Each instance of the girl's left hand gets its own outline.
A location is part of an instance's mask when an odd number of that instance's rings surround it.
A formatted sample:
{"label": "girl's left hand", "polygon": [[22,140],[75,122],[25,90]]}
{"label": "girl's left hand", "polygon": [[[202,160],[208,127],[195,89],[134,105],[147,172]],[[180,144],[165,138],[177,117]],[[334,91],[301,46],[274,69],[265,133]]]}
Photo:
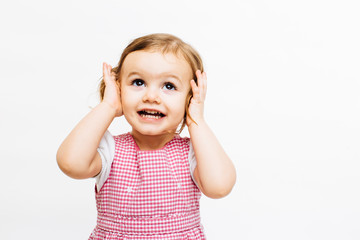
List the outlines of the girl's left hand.
{"label": "girl's left hand", "polygon": [[[201,71],[197,69],[196,73],[197,79],[197,85],[194,80],[191,80],[190,83],[192,89],[193,95],[190,102],[189,109],[189,113],[186,119],[186,123],[188,127],[194,122],[198,123],[204,120],[204,103],[206,95],[207,87],[207,79],[206,74],[205,72],[201,73]],[[192,118],[194,121],[190,119]],[[191,118],[189,116],[190,114]]]}

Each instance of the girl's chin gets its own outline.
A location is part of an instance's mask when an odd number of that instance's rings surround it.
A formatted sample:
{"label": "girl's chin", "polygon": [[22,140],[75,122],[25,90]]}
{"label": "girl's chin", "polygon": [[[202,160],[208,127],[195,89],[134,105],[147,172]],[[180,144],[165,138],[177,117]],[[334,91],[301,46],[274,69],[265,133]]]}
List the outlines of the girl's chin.
{"label": "girl's chin", "polygon": [[157,130],[153,128],[151,129],[134,129],[133,127],[132,132],[132,133],[137,135],[141,135],[145,137],[154,137],[158,136],[159,137],[163,137],[165,135],[174,134],[176,133],[176,129],[171,129],[167,130],[165,129],[161,130]]}

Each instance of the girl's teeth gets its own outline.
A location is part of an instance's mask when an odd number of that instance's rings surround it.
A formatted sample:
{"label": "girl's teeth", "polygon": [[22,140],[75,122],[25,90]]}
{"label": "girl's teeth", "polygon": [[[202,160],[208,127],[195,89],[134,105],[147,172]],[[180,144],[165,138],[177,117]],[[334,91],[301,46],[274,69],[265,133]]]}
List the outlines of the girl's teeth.
{"label": "girl's teeth", "polygon": [[141,114],[141,117],[146,118],[158,119],[162,116],[154,115],[153,115]]}
{"label": "girl's teeth", "polygon": [[156,111],[147,111],[147,113],[154,114],[158,114],[158,112]]}
{"label": "girl's teeth", "polygon": [[153,110],[146,110],[148,111],[142,110],[144,111],[139,111],[140,116],[144,118],[156,119],[160,119],[161,118],[165,116],[161,113],[157,111]]}

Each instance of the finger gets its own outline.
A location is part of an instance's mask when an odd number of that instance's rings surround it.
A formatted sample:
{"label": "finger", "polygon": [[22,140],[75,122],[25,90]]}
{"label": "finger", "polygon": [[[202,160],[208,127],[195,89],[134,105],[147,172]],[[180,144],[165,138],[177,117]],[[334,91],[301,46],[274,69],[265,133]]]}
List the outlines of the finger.
{"label": "finger", "polygon": [[107,67],[107,63],[103,62],[103,77],[105,81],[107,78],[107,71],[108,73]]}
{"label": "finger", "polygon": [[207,76],[206,72],[203,72],[203,87],[202,92],[203,90],[203,95],[204,99],[205,99],[207,91]]}
{"label": "finger", "polygon": [[112,69],[111,65],[108,64],[104,62],[103,65],[103,78],[105,82],[107,82],[111,80],[112,78],[111,73],[111,69]]}
{"label": "finger", "polygon": [[197,70],[196,73],[198,81],[197,84],[198,84],[200,99],[201,100],[203,101],[205,99],[206,91],[206,74],[203,72],[202,74],[200,70]]}
{"label": "finger", "polygon": [[102,66],[103,76],[104,80],[105,79],[106,69],[106,64],[104,61]]}
{"label": "finger", "polygon": [[108,69],[109,79],[113,80],[111,81],[116,81],[116,74],[113,70],[112,66],[109,64],[107,64]]}

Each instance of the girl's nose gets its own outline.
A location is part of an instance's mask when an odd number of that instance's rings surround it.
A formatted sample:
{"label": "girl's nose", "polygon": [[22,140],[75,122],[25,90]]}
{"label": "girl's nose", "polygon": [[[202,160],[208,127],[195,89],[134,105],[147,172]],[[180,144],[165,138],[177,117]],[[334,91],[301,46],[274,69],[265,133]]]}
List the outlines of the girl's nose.
{"label": "girl's nose", "polygon": [[148,102],[155,103],[159,104],[161,102],[159,94],[159,90],[157,89],[152,88],[148,87],[146,90],[146,91],[143,97],[143,102]]}

